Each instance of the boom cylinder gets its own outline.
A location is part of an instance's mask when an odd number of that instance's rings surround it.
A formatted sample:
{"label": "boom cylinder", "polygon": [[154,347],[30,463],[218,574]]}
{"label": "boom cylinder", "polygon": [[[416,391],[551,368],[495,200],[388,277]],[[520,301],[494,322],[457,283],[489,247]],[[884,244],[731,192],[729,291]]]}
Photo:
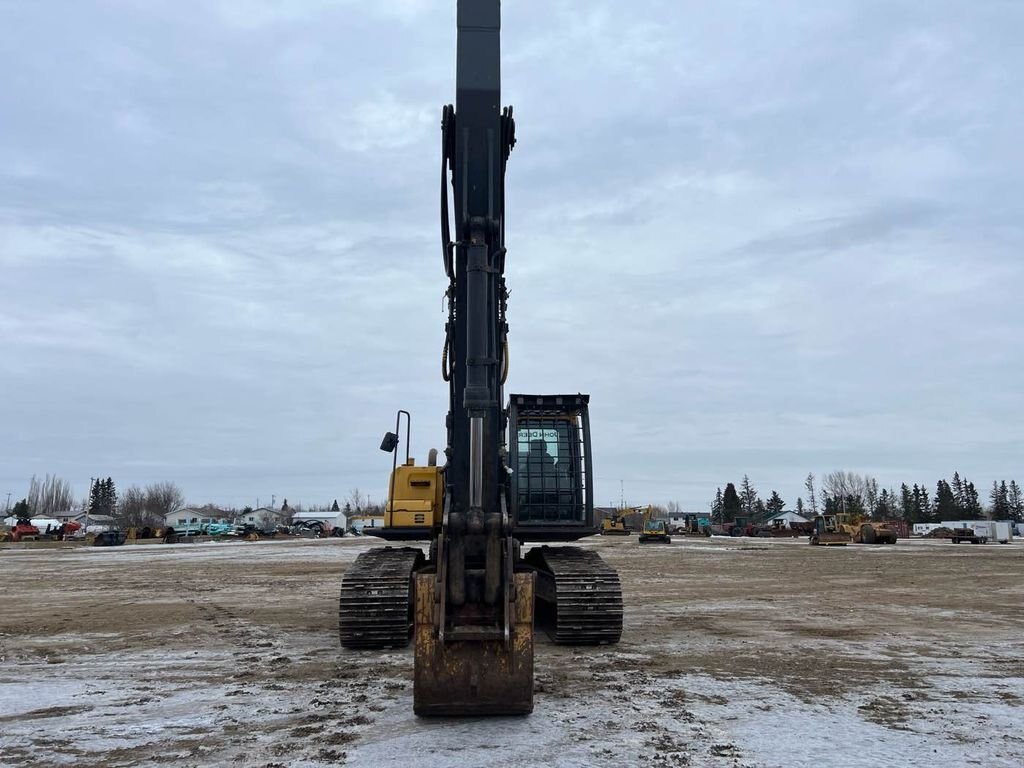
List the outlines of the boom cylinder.
{"label": "boom cylinder", "polygon": [[483,503],[483,416],[473,416],[470,420],[470,505],[471,509],[482,509]]}

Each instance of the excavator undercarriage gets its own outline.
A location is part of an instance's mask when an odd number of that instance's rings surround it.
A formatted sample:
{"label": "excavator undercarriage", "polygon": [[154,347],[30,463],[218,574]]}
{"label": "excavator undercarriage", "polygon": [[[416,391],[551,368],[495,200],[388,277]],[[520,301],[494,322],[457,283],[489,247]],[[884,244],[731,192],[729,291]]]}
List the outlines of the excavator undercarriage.
{"label": "excavator undercarriage", "polygon": [[506,602],[508,623],[500,626],[482,611],[476,623],[450,622],[443,614],[436,563],[426,564],[422,550],[411,547],[378,547],[360,555],[343,576],[340,603],[340,636],[343,647],[354,649],[401,648],[415,641],[414,710],[419,715],[525,714],[532,711],[534,626],[544,631],[554,643],[564,645],[617,644],[622,634],[623,602],[619,575],[594,552],[577,547],[544,545],[530,549],[513,574]]}

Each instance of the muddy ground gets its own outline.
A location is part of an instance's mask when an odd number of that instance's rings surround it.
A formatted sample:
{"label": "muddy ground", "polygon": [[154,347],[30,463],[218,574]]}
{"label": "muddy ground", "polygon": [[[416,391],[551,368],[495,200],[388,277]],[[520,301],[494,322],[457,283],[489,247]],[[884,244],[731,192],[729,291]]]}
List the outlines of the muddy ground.
{"label": "muddy ground", "polygon": [[671,545],[639,545],[634,538],[586,541],[621,572],[627,606],[623,640],[617,647],[587,648],[557,647],[537,635],[536,711],[531,717],[445,721],[418,720],[411,713],[412,652],[345,652],[337,646],[336,613],[339,577],[358,553],[373,545],[368,539],[0,551],[0,579],[6,590],[0,615],[0,766],[172,766],[528,766],[1024,766],[1024,544],[974,546],[910,540],[889,547],[814,548],[802,540],[675,539]]}

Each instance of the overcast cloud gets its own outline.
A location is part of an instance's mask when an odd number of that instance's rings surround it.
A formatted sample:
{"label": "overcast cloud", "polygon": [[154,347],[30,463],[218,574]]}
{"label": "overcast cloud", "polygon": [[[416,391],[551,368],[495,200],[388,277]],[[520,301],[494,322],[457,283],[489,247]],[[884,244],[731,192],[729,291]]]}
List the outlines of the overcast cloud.
{"label": "overcast cloud", "polygon": [[[717,487],[748,474],[763,495],[776,487],[792,506],[807,473],[843,469],[874,474],[883,485],[934,481],[959,469],[984,490],[994,478],[1024,478],[1022,312],[1024,212],[1022,3],[993,0],[692,1],[505,1],[503,11],[504,102],[516,105],[518,143],[509,165],[508,224],[512,392],[590,391],[598,504],[618,501],[621,480],[632,503],[678,501],[690,509],[706,508]],[[91,475],[112,475],[119,485],[174,479],[195,503],[329,502],[357,486],[381,500],[391,462],[376,447],[400,406],[413,411],[413,453],[442,445],[447,392],[439,371],[444,322],[437,203],[440,106],[454,100],[455,0],[161,2],[157,0],[0,2],[0,477],[0,495],[24,496],[31,474],[58,473],[84,495]]]}

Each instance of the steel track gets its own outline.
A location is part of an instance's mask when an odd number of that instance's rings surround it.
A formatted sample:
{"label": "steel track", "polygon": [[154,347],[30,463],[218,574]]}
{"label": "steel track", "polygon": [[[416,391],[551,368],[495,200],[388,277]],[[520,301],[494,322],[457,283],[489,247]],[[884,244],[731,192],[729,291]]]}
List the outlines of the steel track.
{"label": "steel track", "polygon": [[620,581],[617,572],[603,561],[597,553],[575,547],[543,547],[529,551],[526,560],[554,582],[554,624],[548,631],[554,643],[571,645],[589,645],[617,643],[621,637],[623,618],[623,601]]}
{"label": "steel track", "polygon": [[343,577],[339,602],[339,632],[342,647],[355,649],[364,648],[403,647],[408,645],[412,630],[412,575],[425,561],[421,549],[382,547],[360,554]]}

